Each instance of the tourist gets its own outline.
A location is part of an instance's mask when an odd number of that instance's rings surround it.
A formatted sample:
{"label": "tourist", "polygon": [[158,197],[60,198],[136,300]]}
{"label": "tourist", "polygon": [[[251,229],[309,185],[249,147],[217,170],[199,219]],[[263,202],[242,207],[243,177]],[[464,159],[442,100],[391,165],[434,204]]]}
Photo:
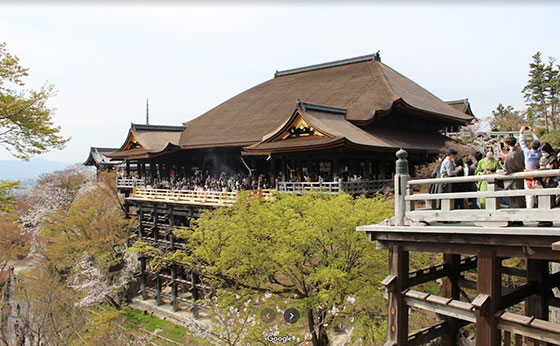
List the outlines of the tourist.
{"label": "tourist", "polygon": [[[524,126],[520,128],[519,139],[519,143],[524,155],[525,171],[536,171],[539,167],[539,161],[541,157],[540,144],[539,139],[530,126]],[[529,195],[524,198],[526,198],[526,204],[527,208],[534,208],[535,195]],[[532,134],[533,140],[529,149],[525,142],[524,133],[528,130]],[[524,189],[533,189],[533,177],[524,179]]]}
{"label": "tourist", "polygon": [[[465,164],[462,158],[458,158],[454,161],[457,168],[463,168],[460,170],[458,170],[457,175],[459,177],[468,175],[468,168]],[[452,184],[451,191],[454,192],[466,192],[468,188],[467,183],[461,182],[463,183],[456,183]],[[455,199],[454,208],[457,209],[465,209],[464,199],[460,198],[461,199]]]}
{"label": "tourist", "polygon": [[[476,151],[474,155],[475,161],[474,162],[471,158],[467,158],[465,162],[466,166],[465,170],[467,176],[474,176],[475,174],[478,163],[483,156],[480,152]],[[476,182],[471,182],[469,183],[465,183],[465,191],[470,192],[476,192],[478,188]],[[477,198],[468,198],[467,201],[467,209],[474,209],[478,208],[477,203]]]}
{"label": "tourist", "polygon": [[[457,151],[451,147],[448,152],[446,157],[441,164],[440,173],[441,178],[454,177],[458,175],[458,173],[463,171],[463,166],[456,166],[455,161],[457,157]],[[448,193],[452,191],[451,183],[445,183],[441,185],[441,193]]]}
{"label": "tourist", "polygon": [[[505,139],[508,151],[504,161],[504,170],[505,174],[510,174],[524,171],[524,160],[523,150],[516,148],[517,141],[514,136],[510,136]],[[520,190],[524,189],[524,185],[523,180],[517,179],[506,181],[504,181],[504,190]],[[509,208],[525,208],[525,199],[522,197],[509,197]],[[510,221],[507,226],[523,226],[523,221]]]}
{"label": "tourist", "polygon": [[[492,147],[488,147],[485,151],[485,158],[479,160],[477,167],[475,171],[475,175],[492,174],[501,168],[500,163],[494,157],[494,151]],[[488,183],[486,180],[480,180],[477,184],[478,191],[487,191]],[[478,205],[481,209],[485,209],[485,204],[486,198],[482,197],[478,200]]]}

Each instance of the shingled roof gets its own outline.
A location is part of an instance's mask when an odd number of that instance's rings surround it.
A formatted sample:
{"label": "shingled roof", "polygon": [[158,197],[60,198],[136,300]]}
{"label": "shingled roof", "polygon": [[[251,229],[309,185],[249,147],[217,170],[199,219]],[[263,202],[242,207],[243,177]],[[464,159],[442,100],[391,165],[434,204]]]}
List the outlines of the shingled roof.
{"label": "shingled roof", "polygon": [[209,147],[232,146],[247,146],[260,142],[262,137],[281,126],[293,111],[296,100],[301,99],[318,104],[324,104],[347,109],[345,119],[354,124],[363,126],[371,122],[376,115],[388,114],[398,106],[424,115],[438,118],[442,126],[459,125],[471,121],[473,117],[455,109],[417,84],[381,62],[378,55],[373,54],[349,59],[277,72],[274,78],[247,90],[228,100],[202,115],[186,123],[187,128],[183,133],[179,142],[182,149]]}

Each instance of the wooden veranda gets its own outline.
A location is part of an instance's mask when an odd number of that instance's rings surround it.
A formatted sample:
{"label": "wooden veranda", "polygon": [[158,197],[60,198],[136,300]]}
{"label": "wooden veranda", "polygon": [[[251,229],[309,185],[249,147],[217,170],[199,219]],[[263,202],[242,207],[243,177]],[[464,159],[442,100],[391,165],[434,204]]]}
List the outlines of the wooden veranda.
{"label": "wooden veranda", "polygon": [[[527,190],[499,190],[502,181],[506,187],[511,180],[533,177],[560,177],[560,170],[541,171],[506,175],[497,174],[456,178],[410,180],[405,152],[401,150],[397,154],[397,173],[395,177],[395,218],[376,225],[362,226],[357,229],[366,233],[369,240],[378,242],[376,247],[389,250],[389,275],[383,280],[388,300],[388,331],[386,345],[422,345],[440,337],[441,345],[469,344],[458,336],[461,328],[474,323],[476,332],[475,344],[479,346],[512,345],[560,345],[560,324],[549,321],[550,307],[560,308],[560,299],[555,297],[552,290],[560,285],[560,272],[551,271],[551,263],[560,262],[560,226],[536,227],[540,221],[560,223],[560,208],[554,208],[553,198],[560,193],[558,188]],[[433,194],[415,193],[422,184],[470,182],[486,179],[489,183],[488,192],[474,192]],[[411,251],[443,253],[443,264],[410,272],[409,255]],[[409,310],[412,307],[437,313],[441,320],[434,325],[415,331],[409,331]],[[538,207],[534,209],[510,209],[502,204],[503,198],[522,197],[530,194],[536,195]],[[453,200],[486,197],[486,209],[453,209]],[[428,294],[415,289],[416,285],[441,279],[441,295]],[[502,275],[522,277],[525,283],[521,287],[507,288],[502,286]],[[525,269],[507,267],[504,261],[509,258],[523,258],[527,264]],[[511,306],[524,303],[524,314],[512,313]],[[524,227],[504,227],[509,221],[524,221]],[[476,296],[471,300],[461,291],[466,288],[476,291]],[[463,274],[468,271],[476,273],[476,281]]]}

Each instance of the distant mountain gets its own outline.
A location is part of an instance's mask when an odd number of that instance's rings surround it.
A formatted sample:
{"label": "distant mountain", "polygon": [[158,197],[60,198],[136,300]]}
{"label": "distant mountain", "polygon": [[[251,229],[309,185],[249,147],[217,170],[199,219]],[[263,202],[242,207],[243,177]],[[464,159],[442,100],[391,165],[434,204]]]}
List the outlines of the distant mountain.
{"label": "distant mountain", "polygon": [[0,160],[0,179],[7,180],[26,180],[35,179],[40,175],[44,173],[49,173],[57,170],[61,170],[66,168],[72,164],[60,162],[41,159],[37,158],[29,161],[15,160]]}

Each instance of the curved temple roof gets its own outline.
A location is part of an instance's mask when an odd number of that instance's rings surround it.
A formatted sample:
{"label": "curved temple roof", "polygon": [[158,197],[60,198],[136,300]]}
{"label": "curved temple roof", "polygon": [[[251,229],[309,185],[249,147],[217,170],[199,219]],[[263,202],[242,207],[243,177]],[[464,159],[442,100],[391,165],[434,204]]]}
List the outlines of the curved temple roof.
{"label": "curved temple roof", "polygon": [[132,123],[128,133],[127,138],[121,148],[111,153],[106,156],[116,159],[147,158],[147,157],[178,148],[179,141],[181,134],[187,127],[181,126],[153,125],[136,124]]}
{"label": "curved temple roof", "polygon": [[376,54],[278,72],[274,78],[247,90],[228,100],[202,115],[186,123],[188,127],[181,136],[180,145],[183,149],[204,147],[241,146],[251,145],[261,141],[262,137],[280,126],[293,111],[294,102],[299,98],[318,104],[326,104],[347,109],[346,119],[358,125],[369,124],[377,114],[388,114],[398,103],[409,109],[440,119],[443,125],[460,125],[471,121],[473,117],[452,107],[417,84],[379,61]]}
{"label": "curved temple roof", "polygon": [[[323,105],[311,104],[300,101],[290,118],[274,131],[264,136],[261,142],[244,148],[246,154],[265,154],[303,150],[325,149],[344,146],[370,150],[391,150],[402,148],[412,151],[438,152],[444,145],[446,137],[437,133],[428,133],[392,128],[368,126],[362,128],[345,119],[346,111],[342,108],[336,108]],[[293,138],[284,136],[289,130],[298,126],[307,128],[310,134]]]}

